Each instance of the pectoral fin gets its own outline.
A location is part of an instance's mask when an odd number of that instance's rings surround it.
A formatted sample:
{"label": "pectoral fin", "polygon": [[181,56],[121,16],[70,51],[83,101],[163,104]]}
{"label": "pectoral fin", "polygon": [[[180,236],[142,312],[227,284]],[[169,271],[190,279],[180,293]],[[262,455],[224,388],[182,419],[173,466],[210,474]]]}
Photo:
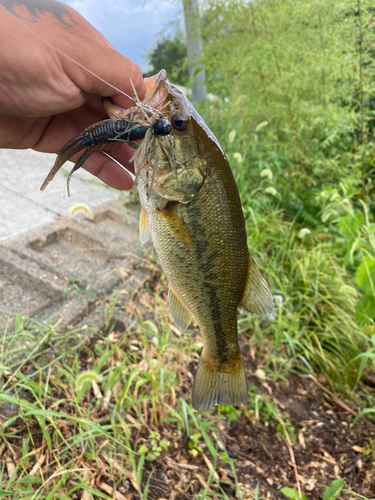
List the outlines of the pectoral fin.
{"label": "pectoral fin", "polygon": [[185,223],[183,219],[172,206],[165,209],[159,209],[159,213],[163,218],[172,234],[184,247],[189,248],[193,248],[193,242],[190,235],[189,230]]}
{"label": "pectoral fin", "polygon": [[140,242],[143,244],[150,240],[151,236],[151,232],[149,224],[145,210],[144,210],[142,206],[141,209],[139,221],[139,232]]}
{"label": "pectoral fin", "polygon": [[188,328],[192,319],[192,314],[186,306],[179,297],[171,285],[170,285],[168,290],[169,308],[172,317],[178,328],[184,331]]}
{"label": "pectoral fin", "polygon": [[253,259],[249,255],[249,262],[247,278],[245,291],[240,305],[252,313],[260,315],[270,315],[274,310],[274,304],[273,297],[267,282],[263,277],[260,272]]}

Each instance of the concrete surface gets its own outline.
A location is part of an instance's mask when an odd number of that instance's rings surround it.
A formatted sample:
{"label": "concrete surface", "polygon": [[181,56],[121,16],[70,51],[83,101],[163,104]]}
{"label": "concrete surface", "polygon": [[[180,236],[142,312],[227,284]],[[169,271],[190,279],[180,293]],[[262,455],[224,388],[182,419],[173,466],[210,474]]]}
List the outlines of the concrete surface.
{"label": "concrete surface", "polygon": [[[29,151],[0,150],[1,183],[0,188],[0,331],[12,331],[15,315],[37,318],[42,323],[55,317],[61,320],[61,328],[76,326],[82,321],[100,330],[104,328],[105,319],[99,301],[118,286],[132,292],[142,281],[144,276],[140,265],[146,253],[138,239],[138,206],[118,202],[118,192],[106,187],[84,171],[78,171],[72,180],[71,189],[72,197],[68,198],[66,190],[66,179],[61,172],[43,193],[39,188],[54,162],[55,155],[47,155]],[[69,216],[69,209],[78,202],[89,206],[94,215],[93,221],[78,213],[74,218]],[[72,279],[78,280],[79,287],[91,294],[74,289],[68,294],[66,293],[72,283]]]}
{"label": "concrete surface", "polygon": [[[119,193],[109,188],[81,168],[74,175],[71,181],[71,197],[67,197],[66,178],[61,170],[43,193],[39,188],[55,162],[56,155],[39,153],[29,150],[10,150],[0,149],[0,241],[52,221],[62,215],[69,215],[69,209],[77,203],[82,203],[94,208],[106,202],[116,200]],[[70,171],[73,164],[68,162],[65,169]]]}

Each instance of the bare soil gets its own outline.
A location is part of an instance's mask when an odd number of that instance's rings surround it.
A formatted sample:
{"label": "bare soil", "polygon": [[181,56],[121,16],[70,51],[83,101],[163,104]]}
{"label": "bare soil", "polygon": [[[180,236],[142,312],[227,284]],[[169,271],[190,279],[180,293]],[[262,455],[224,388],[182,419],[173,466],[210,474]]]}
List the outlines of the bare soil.
{"label": "bare soil", "polygon": [[[293,375],[287,382],[274,384],[260,381],[255,376],[249,377],[249,383],[257,388],[258,393],[264,393],[277,402],[294,429],[296,439],[292,446],[302,490],[309,500],[321,500],[324,487],[338,477],[345,478],[345,488],[367,497],[375,498],[375,425],[368,421],[360,421],[352,428],[353,416],[335,404],[312,381]],[[283,487],[296,487],[295,473],[286,441],[278,425],[272,422],[266,423],[246,415],[241,415],[238,420],[222,426],[220,436],[235,463],[237,476],[244,498],[252,499],[258,482],[262,498],[285,499],[279,490]],[[187,448],[187,440],[179,438],[168,424],[158,424],[159,432],[168,437],[173,436],[176,449],[170,448],[157,463],[150,485],[150,499],[166,498],[182,500],[195,499],[203,489],[208,476],[207,463],[202,454],[192,457]],[[234,476],[228,464],[223,465],[217,464],[218,477],[223,480],[223,488],[229,498],[235,498]],[[159,473],[164,479],[156,481]],[[206,457],[207,449],[202,445]],[[228,481],[234,484],[230,487]]]}

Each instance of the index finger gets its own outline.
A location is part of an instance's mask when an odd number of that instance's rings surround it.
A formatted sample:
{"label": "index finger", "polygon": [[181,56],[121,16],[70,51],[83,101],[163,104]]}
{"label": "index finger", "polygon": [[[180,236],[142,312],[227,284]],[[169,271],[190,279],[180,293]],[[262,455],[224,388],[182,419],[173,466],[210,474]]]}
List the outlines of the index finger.
{"label": "index finger", "polygon": [[[117,81],[119,85],[119,89],[125,92],[132,98],[134,98],[134,89],[140,101],[142,101],[146,95],[146,88],[143,80],[143,76],[138,65],[130,59],[116,50],[114,46],[107,40],[105,36],[76,11],[67,5],[70,12],[72,21],[80,28],[91,36],[101,45],[111,50],[115,51],[116,55],[112,61],[108,61],[107,65],[108,71],[108,75],[111,75],[111,80],[109,83],[117,86],[115,82]],[[118,92],[111,86],[113,92],[110,96],[102,96],[105,97],[111,97],[112,102],[125,109],[129,107],[129,103],[128,99],[122,92]],[[122,72],[126,72],[126,77],[122,80]],[[133,99],[130,106],[135,105]]]}
{"label": "index finger", "polygon": [[[59,36],[55,33],[55,41],[64,55],[61,55],[61,61],[66,73],[71,79],[83,92],[104,97],[111,97],[115,103],[125,108],[134,105],[134,88],[142,101],[146,91],[141,70],[136,63],[116,50],[105,37],[77,12],[69,6],[65,6],[69,12],[73,25],[60,24],[61,31]],[[63,56],[69,54],[69,58]]]}

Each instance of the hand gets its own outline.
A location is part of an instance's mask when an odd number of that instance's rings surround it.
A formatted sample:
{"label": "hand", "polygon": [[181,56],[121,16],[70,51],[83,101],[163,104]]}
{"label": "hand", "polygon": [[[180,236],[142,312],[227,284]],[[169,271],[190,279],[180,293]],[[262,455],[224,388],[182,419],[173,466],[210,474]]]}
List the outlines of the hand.
{"label": "hand", "polygon": [[[89,23],[72,8],[54,0],[0,0],[1,4],[13,13],[14,18],[0,6],[0,147],[18,149],[30,148],[42,152],[57,153],[70,140],[88,126],[107,117],[101,102],[103,96],[111,98],[113,102],[124,108],[134,105],[134,101],[120,93],[102,80],[133,97],[132,81],[141,101],[146,92],[140,68],[136,64],[120,53]],[[118,189],[130,189],[132,182],[130,175],[105,155],[99,152],[91,156],[84,165],[87,170],[109,185]],[[107,148],[106,152],[128,169],[134,170],[128,161],[134,152],[126,143],[118,143]],[[59,50],[59,52],[43,41],[44,40]]]}

